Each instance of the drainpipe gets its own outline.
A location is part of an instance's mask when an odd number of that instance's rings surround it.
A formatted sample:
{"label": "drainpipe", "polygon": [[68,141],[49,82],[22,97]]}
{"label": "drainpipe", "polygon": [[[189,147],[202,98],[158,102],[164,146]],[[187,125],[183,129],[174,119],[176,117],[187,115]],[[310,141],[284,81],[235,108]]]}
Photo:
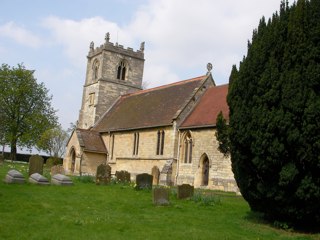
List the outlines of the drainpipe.
{"label": "drainpipe", "polygon": [[80,162],[79,173],[81,177],[82,175],[82,168],[83,154],[83,150],[81,147],[80,152]]}
{"label": "drainpipe", "polygon": [[180,147],[181,137],[180,130],[178,130],[178,144],[177,149],[178,147],[177,152],[177,169],[175,179],[176,184],[177,184],[177,180],[179,175],[179,171],[180,159]]}

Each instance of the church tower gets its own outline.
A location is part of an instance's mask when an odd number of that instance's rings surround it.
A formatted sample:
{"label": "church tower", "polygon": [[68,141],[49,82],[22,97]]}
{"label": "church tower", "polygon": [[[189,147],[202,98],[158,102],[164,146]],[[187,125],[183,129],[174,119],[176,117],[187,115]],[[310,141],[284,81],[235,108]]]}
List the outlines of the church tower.
{"label": "church tower", "polygon": [[78,128],[87,129],[93,126],[102,115],[113,105],[120,95],[137,91],[142,89],[142,82],[144,63],[144,41],[141,45],[139,50],[135,51],[131,48],[126,49],[121,45],[110,43],[110,34],[107,32],[105,39],[105,43],[99,47],[94,48],[94,43],[91,41],[89,53],[87,57],[88,61],[87,63],[86,78],[83,90],[82,103],[79,115]]}

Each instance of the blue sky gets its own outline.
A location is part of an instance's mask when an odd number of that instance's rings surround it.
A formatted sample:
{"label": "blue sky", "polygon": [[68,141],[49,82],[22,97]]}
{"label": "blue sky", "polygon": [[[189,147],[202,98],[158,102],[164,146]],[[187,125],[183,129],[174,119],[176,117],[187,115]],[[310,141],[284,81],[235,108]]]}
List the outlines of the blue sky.
{"label": "blue sky", "polygon": [[264,16],[268,18],[279,9],[280,0],[151,0],[21,0],[2,0],[0,11],[0,64],[5,63],[15,67],[18,63],[22,63],[29,69],[33,69],[38,82],[43,82],[53,97],[52,103],[54,108],[58,110],[59,121],[66,130],[70,124],[78,119],[86,68],[86,56],[88,52],[90,42],[94,41],[96,46],[103,44],[105,33],[110,32],[111,36],[111,42],[118,42],[126,47],[131,47],[135,50],[139,49],[141,42],[146,41],[144,80],[149,88],[206,74],[206,64],[210,61],[213,65],[212,73],[217,85],[227,83],[232,65],[238,63],[246,53],[247,41],[251,39],[253,29],[257,27],[260,18]]}

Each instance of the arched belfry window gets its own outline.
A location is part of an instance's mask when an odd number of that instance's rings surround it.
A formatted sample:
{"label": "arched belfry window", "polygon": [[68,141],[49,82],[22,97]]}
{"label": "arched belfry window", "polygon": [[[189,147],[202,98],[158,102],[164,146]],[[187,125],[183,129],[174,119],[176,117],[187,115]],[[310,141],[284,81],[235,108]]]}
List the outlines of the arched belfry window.
{"label": "arched belfry window", "polygon": [[188,132],[184,135],[182,143],[182,150],[181,152],[182,156],[181,160],[185,163],[192,163],[192,156],[193,144],[193,140],[190,132]]}
{"label": "arched belfry window", "polygon": [[123,59],[119,64],[117,68],[117,79],[122,80],[126,80],[127,69],[127,65],[125,61]]}
{"label": "arched belfry window", "polygon": [[98,80],[99,68],[99,61],[97,60],[95,60],[92,67],[93,74],[92,78],[94,82]]}

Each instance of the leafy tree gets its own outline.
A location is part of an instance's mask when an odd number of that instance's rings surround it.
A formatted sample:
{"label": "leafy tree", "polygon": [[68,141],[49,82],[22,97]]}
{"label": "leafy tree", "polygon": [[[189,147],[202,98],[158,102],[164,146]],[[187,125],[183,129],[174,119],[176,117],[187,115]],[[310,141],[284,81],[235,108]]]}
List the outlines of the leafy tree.
{"label": "leafy tree", "polygon": [[229,91],[227,100],[230,108],[229,123],[229,129],[223,128],[224,133],[228,134],[230,141],[230,150],[233,170],[235,178],[243,196],[248,202],[252,210],[262,212],[267,219],[301,228],[319,228],[320,224],[320,120],[320,0],[299,0],[291,6],[282,0],[279,13],[275,13],[267,22],[262,17],[257,30],[253,31],[252,41],[248,43],[248,50],[247,55],[240,64],[239,71],[233,68],[230,78]]}
{"label": "leafy tree", "polygon": [[60,158],[63,156],[65,150],[66,142],[68,138],[68,133],[61,128],[61,126],[57,126],[57,127],[50,129],[46,130],[41,136],[37,144],[37,148],[44,151],[53,157]]}
{"label": "leafy tree", "polygon": [[48,96],[48,92],[43,83],[38,84],[33,75],[34,71],[28,70],[21,64],[16,67],[11,67],[5,63],[0,68],[0,111],[2,130],[4,137],[4,142],[11,146],[11,159],[14,160],[16,159],[17,146],[30,148],[36,145],[39,136],[46,130],[51,128],[57,124],[57,118],[55,114],[55,110],[51,107],[51,96]]}

